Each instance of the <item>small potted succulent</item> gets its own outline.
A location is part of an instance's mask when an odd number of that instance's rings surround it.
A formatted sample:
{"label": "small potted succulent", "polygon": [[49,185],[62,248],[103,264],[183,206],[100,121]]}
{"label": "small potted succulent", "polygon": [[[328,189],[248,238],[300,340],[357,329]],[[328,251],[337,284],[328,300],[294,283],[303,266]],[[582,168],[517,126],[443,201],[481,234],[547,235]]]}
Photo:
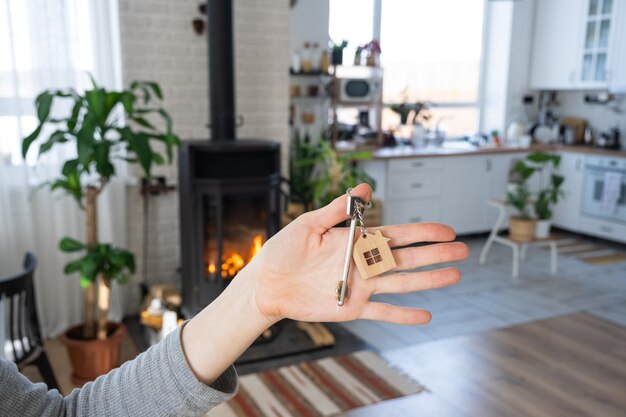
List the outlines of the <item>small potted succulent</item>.
{"label": "small potted succulent", "polygon": [[348,40],[344,40],[340,43],[336,43],[333,41],[330,42],[331,56],[331,61],[332,65],[343,65],[343,56],[344,50],[348,45]]}

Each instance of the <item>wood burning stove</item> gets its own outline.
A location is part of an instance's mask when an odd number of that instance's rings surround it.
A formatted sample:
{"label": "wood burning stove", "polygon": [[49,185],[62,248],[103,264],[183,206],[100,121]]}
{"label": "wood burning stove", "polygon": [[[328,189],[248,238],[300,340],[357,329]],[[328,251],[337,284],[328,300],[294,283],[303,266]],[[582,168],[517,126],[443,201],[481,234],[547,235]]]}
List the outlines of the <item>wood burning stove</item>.
{"label": "wood burning stove", "polygon": [[225,142],[198,142],[186,143],[181,149],[179,162],[180,174],[180,214],[182,251],[183,311],[188,317],[194,315],[218,296],[230,281],[256,254],[264,242],[279,230],[280,212],[279,206],[280,184],[280,144],[258,140],[241,140]]}
{"label": "wood burning stove", "polygon": [[210,115],[211,139],[188,142],[181,146],[179,154],[179,174],[183,313],[190,318],[216,298],[235,275],[251,260],[262,244],[279,229],[280,144],[274,142],[259,140],[236,140],[235,135],[237,117],[235,107],[235,75],[233,33],[233,0],[209,0],[207,4],[208,32]]}

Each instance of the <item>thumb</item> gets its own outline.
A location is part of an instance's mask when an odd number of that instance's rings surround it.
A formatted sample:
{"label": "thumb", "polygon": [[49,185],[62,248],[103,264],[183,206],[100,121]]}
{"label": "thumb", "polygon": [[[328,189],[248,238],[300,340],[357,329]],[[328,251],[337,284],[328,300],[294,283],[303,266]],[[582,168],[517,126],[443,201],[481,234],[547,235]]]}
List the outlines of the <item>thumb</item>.
{"label": "thumb", "polygon": [[[335,199],[328,205],[307,214],[303,220],[310,226],[320,230],[320,234],[324,232],[350,217],[347,213],[347,208],[348,198],[347,193]],[[362,183],[351,190],[351,195],[360,198],[366,203],[371,200],[372,192],[372,188],[367,183]]]}

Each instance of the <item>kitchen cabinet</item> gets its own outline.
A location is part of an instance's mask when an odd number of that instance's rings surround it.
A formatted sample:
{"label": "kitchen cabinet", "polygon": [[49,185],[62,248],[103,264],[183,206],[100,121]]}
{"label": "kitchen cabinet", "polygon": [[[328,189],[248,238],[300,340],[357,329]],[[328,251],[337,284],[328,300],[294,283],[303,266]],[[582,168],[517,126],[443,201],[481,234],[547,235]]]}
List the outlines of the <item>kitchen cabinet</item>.
{"label": "kitchen cabinet", "polygon": [[489,179],[492,163],[489,157],[483,156],[459,156],[457,157],[449,157],[444,161],[443,180],[443,192],[441,196],[441,221],[453,227],[459,234],[480,232],[488,228],[486,214],[488,209],[487,202],[489,198]]}
{"label": "kitchen cabinet", "polygon": [[[379,195],[384,199],[385,205],[383,209],[385,224],[399,224],[421,222],[440,222],[440,197],[442,189],[441,179],[443,163],[442,158],[430,157],[424,158],[413,158],[395,159],[387,161],[387,171],[384,197]],[[367,164],[363,167],[367,170]]]}
{"label": "kitchen cabinet", "polygon": [[616,86],[621,84],[624,55],[623,50],[626,46],[626,41],[622,33],[624,0],[542,0],[536,3],[535,26],[533,37],[533,52],[530,73],[530,85],[532,89],[549,90],[588,89],[603,89],[615,84],[611,80],[616,76]]}
{"label": "kitchen cabinet", "polygon": [[585,155],[576,153],[562,153],[558,173],[564,177],[564,181],[562,187],[563,195],[559,201],[555,206],[553,212],[553,224],[558,227],[575,231],[579,230],[581,219],[581,202],[583,182],[583,178]]}
{"label": "kitchen cabinet", "polygon": [[621,94],[626,93],[626,0],[615,0],[614,23],[614,41],[611,50],[611,69],[609,73],[609,89],[612,93]]}
{"label": "kitchen cabinet", "polygon": [[566,89],[577,88],[577,81],[579,74],[577,70],[580,51],[579,44],[581,40],[581,32],[580,27],[582,22],[584,6],[587,0],[542,0],[535,3],[535,21],[530,76],[530,87],[539,90]]}
{"label": "kitchen cabinet", "polygon": [[[488,200],[495,199],[506,200],[507,186],[509,182],[509,174],[513,167],[516,161],[523,158],[526,153],[508,153],[492,155],[488,157],[489,173]],[[495,224],[498,216],[498,210],[490,206],[486,208],[486,228],[489,229]],[[508,218],[502,226],[504,228],[508,227]]]}

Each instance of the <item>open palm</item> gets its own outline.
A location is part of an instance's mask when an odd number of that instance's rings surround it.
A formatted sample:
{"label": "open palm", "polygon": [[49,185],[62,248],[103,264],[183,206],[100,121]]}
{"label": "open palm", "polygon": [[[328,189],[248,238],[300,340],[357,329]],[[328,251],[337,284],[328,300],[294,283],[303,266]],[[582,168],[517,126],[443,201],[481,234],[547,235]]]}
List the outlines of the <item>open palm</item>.
{"label": "open palm", "polygon": [[[407,272],[423,266],[465,259],[468,255],[467,245],[459,242],[449,242],[455,239],[455,233],[450,227],[439,224],[412,224],[381,227],[383,234],[390,239],[391,247],[399,247],[418,242],[448,242],[419,247],[404,248],[393,251],[398,267],[389,274],[364,280],[353,266],[349,278],[349,297],[342,308],[337,305],[335,290],[338,281],[341,277],[349,229],[332,227],[348,218],[345,212],[347,202],[345,194],[325,207],[301,216],[267,242],[242,275],[253,280],[256,287],[256,301],[261,312],[275,319],[288,318],[305,321],[344,321],[362,318],[405,324],[424,324],[430,320],[430,312],[421,309],[401,307],[370,301],[372,295],[380,293],[403,293],[438,288],[454,284],[461,278],[457,268],[445,268],[431,271]],[[371,188],[364,183],[353,189],[352,194],[366,201],[371,199]]]}

